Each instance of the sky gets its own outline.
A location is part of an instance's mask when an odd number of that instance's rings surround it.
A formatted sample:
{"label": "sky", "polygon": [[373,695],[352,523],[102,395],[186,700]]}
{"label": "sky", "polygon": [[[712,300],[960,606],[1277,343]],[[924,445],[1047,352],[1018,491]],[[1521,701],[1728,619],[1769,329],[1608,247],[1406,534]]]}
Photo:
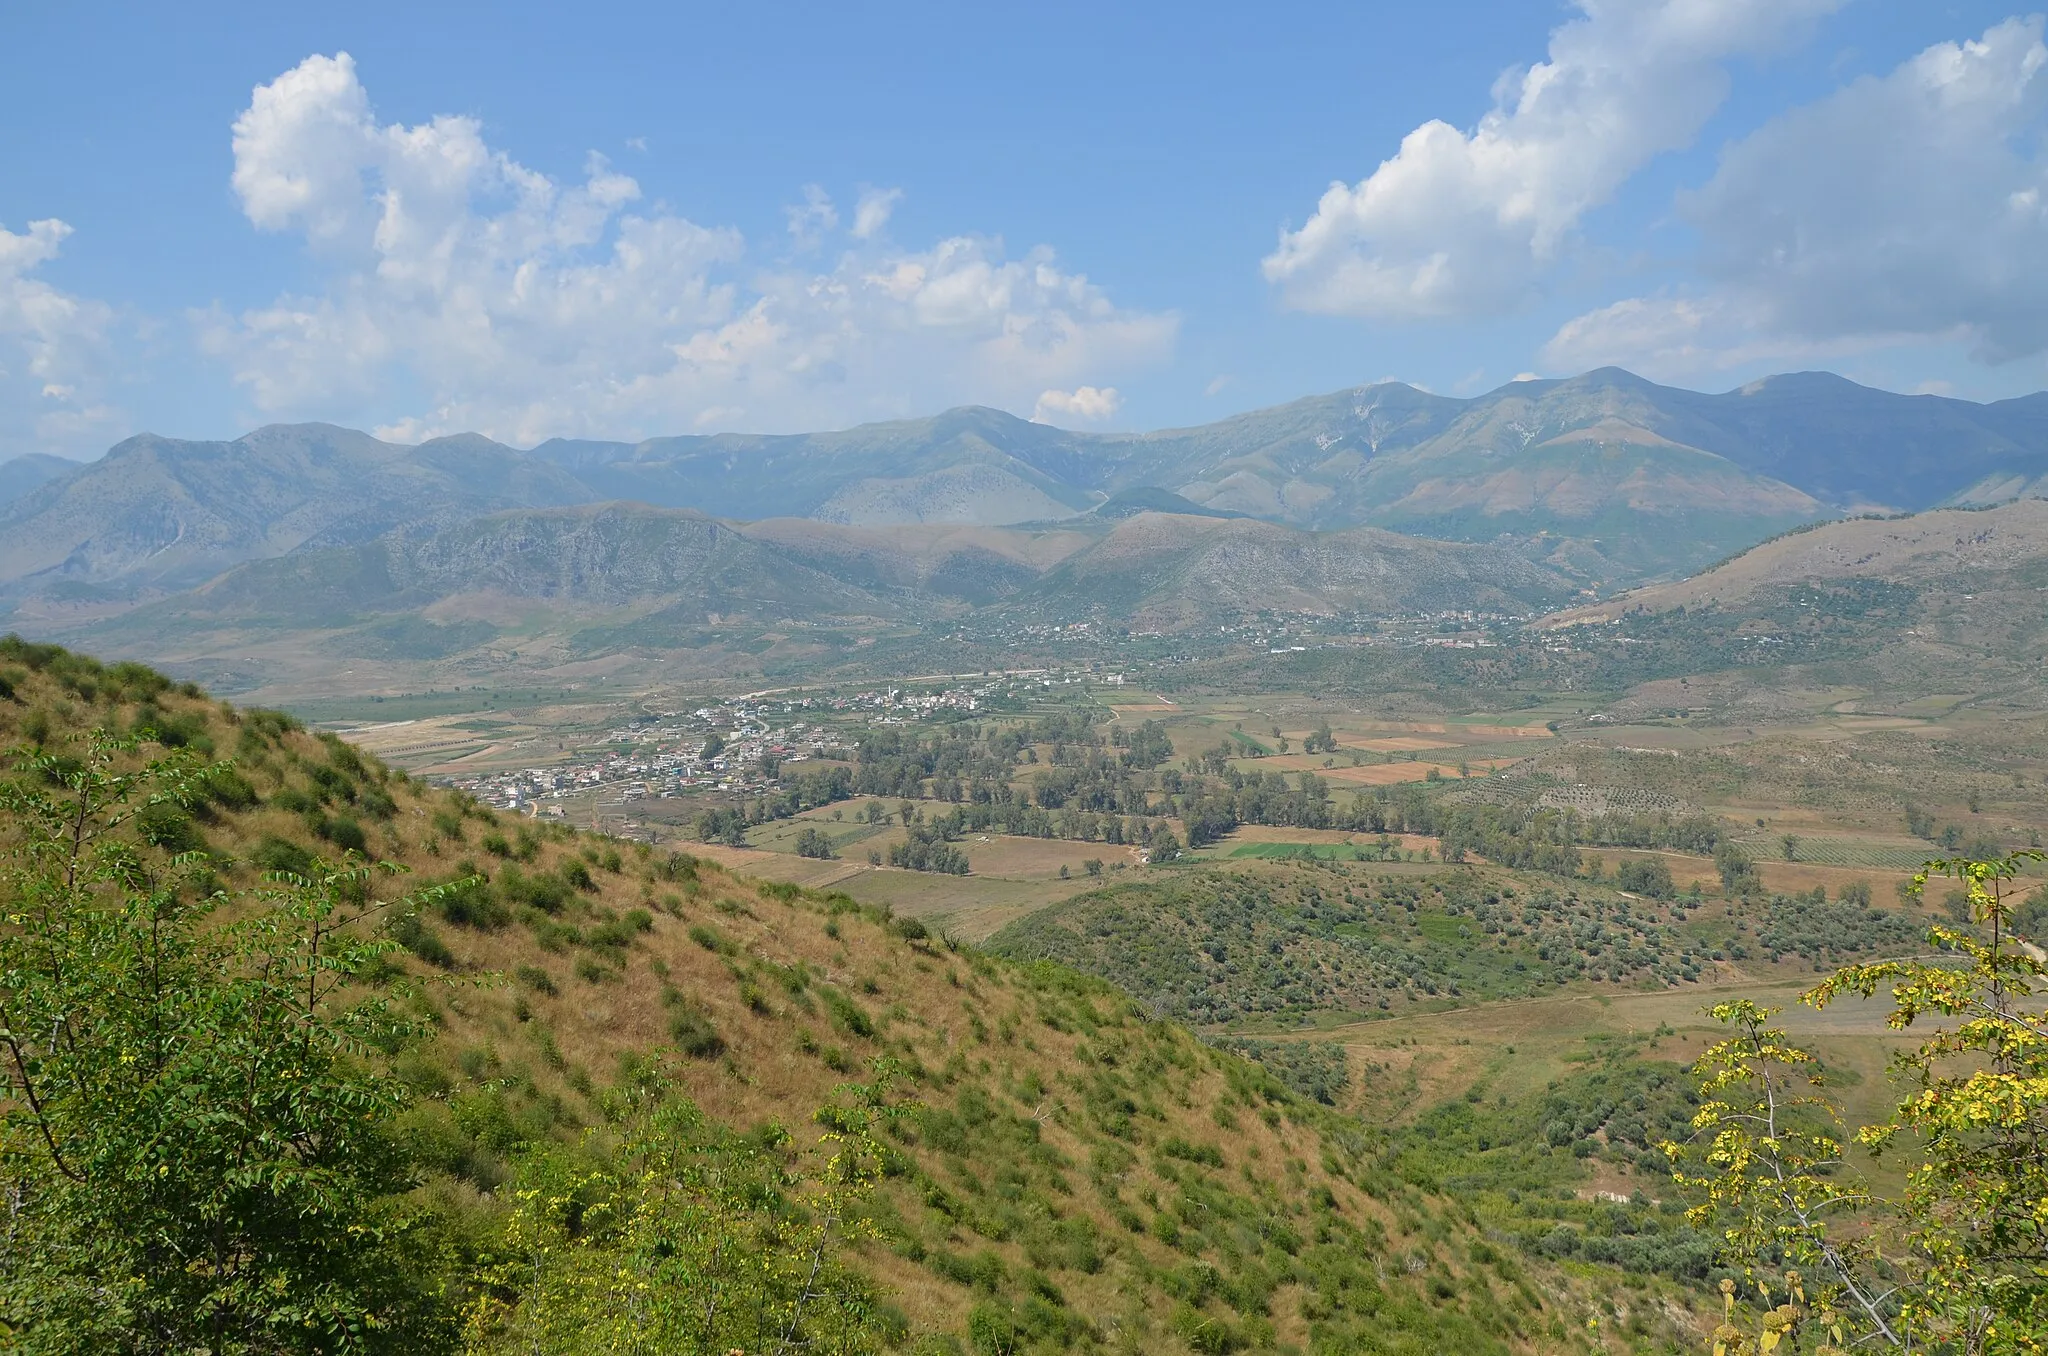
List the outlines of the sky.
{"label": "sky", "polygon": [[2048,53],[2040,14],[1976,0],[1435,0],[1430,4],[604,4],[97,4],[0,5],[0,459],[33,451],[88,458],[134,432],[223,439],[272,421],[329,420],[405,441],[475,429],[507,442],[839,427],[981,403],[1077,429],[1173,427],[1384,378],[1455,395],[1612,364],[1692,389],[1727,390],[1771,372],[1823,368],[1884,388],[1995,400],[2048,387]]}

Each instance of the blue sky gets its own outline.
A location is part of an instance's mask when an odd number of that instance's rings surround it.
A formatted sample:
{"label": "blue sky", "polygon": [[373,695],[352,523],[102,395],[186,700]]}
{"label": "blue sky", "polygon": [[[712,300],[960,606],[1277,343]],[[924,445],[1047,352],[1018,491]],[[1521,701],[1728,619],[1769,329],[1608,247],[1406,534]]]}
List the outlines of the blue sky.
{"label": "blue sky", "polygon": [[1084,428],[1178,425],[1386,376],[1457,394],[1612,361],[1674,383],[1721,390],[1770,371],[1826,367],[1876,385],[1992,399],[2048,386],[2048,72],[2040,19],[2004,4],[1847,0],[1595,0],[1559,5],[1439,2],[1431,5],[386,5],[16,6],[0,23],[0,458],[36,449],[83,457],[136,430],[219,438],[270,421],[322,417],[408,439],[475,427],[507,440],[833,426],[978,401]]}

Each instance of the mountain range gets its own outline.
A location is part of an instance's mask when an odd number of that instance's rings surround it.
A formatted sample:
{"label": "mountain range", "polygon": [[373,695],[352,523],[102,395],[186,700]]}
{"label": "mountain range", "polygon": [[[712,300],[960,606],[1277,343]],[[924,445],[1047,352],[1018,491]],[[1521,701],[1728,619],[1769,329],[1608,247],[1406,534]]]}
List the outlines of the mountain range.
{"label": "mountain range", "polygon": [[[930,524],[860,527],[787,519],[735,524],[686,510],[612,504],[500,512],[441,528],[406,528],[354,546],[310,549],[234,567],[198,588],[147,602],[115,617],[77,619],[104,644],[148,653],[152,643],[210,637],[214,649],[231,636],[315,636],[334,654],[434,660],[512,635],[581,655],[697,648],[740,630],[918,625],[968,617],[1032,624],[1100,623],[1176,632],[1236,622],[1265,610],[1375,616],[1474,610],[1530,616],[1571,600],[1575,582],[1502,546],[1427,540],[1365,527],[1317,535],[1248,518],[1146,512],[1069,527],[988,528]],[[61,616],[43,614],[40,629],[76,634]]]}
{"label": "mountain range", "polygon": [[1740,610],[1778,604],[1799,586],[1828,588],[1863,583],[1917,591],[1937,590],[1959,602],[2006,602],[2006,611],[2037,633],[2048,628],[2038,595],[2048,588],[2048,498],[2028,497],[1989,508],[1948,508],[1902,517],[1864,517],[1824,524],[1775,538],[1695,576],[1645,587],[1548,618],[1551,626],[1608,621],[1630,615],[1692,609]]}
{"label": "mountain range", "polygon": [[2048,483],[2048,393],[1988,404],[1877,391],[1819,372],[1771,378],[1720,395],[1683,391],[1605,368],[1568,380],[1516,382],[1475,399],[1453,399],[1392,382],[1318,396],[1192,428],[1133,434],[1073,433],[979,407],[825,434],[672,436],[635,443],[554,440],[523,452],[468,433],[407,447],[328,425],[270,426],[230,442],[193,442],[141,434],[85,466],[27,457],[0,466],[0,594],[111,603],[191,588],[240,563],[453,526],[492,512],[628,501],[742,521],[795,518],[852,528],[1073,522],[1147,511],[1239,515],[1314,533],[1373,527],[1449,540],[1503,542],[1559,571],[1604,588],[1684,574],[1797,524],[1870,509],[1910,510],[2039,494]]}

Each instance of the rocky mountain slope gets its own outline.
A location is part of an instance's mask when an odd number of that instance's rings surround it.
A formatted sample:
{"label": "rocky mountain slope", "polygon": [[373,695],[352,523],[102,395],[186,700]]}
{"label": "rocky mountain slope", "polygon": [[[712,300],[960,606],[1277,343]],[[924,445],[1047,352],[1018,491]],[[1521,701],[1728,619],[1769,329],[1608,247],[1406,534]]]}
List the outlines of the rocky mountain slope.
{"label": "rocky mountain slope", "polygon": [[0,507],[10,504],[50,481],[58,479],[78,469],[78,463],[46,454],[30,453],[0,463]]}
{"label": "rocky mountain slope", "polygon": [[1062,619],[1101,618],[1144,630],[1179,631],[1258,614],[1263,611],[1382,616],[1458,611],[1522,614],[1557,606],[1576,590],[1572,580],[1500,547],[1441,542],[1369,528],[1312,534],[1253,519],[1194,518],[1145,512],[1122,522],[1098,543],[1060,563],[1011,607]]}
{"label": "rocky mountain slope", "polygon": [[745,617],[769,623],[871,619],[929,620],[996,606],[1065,620],[1094,619],[1172,631],[1274,610],[1391,616],[1438,610],[1531,611],[1563,602],[1575,589],[1568,579],[1498,547],[1429,541],[1371,529],[1317,535],[1251,519],[1141,513],[1133,517],[1032,530],[927,525],[863,528],[794,519],[728,524],[690,511],[610,504],[494,514],[436,530],[409,527],[356,546],[309,550],[237,567],[197,589],[160,599],[119,618],[104,633],[136,642],[172,631],[227,625],[315,632],[410,616],[441,623],[499,618],[524,606],[554,611],[567,627],[622,608],[659,619],[644,641],[656,644],[655,631]]}
{"label": "rocky mountain slope", "polygon": [[2034,576],[2048,586],[2048,499],[2025,499],[1985,510],[1943,509],[1903,517],[1862,518],[1836,522],[1778,537],[1692,578],[1640,589],[1599,604],[1560,613],[1553,624],[1601,621],[1633,613],[1660,613],[1682,608],[1733,608],[1763,600],[1774,601],[1796,586],[1862,582],[1906,588],[1934,588],[1960,593],[2007,579],[2031,589]]}
{"label": "rocky mountain slope", "polygon": [[100,460],[50,481],[0,509],[0,590],[18,593],[46,588],[127,591],[190,587],[241,561],[280,557],[295,550],[362,541],[403,525],[448,524],[504,507],[584,503],[593,497],[580,483],[557,467],[472,435],[439,439],[414,447],[385,443],[360,432],[324,425],[268,426],[232,442],[189,442],[143,434],[121,443]]}
{"label": "rocky mountain slope", "polygon": [[1989,404],[1876,391],[1820,372],[1776,377],[1718,395],[1662,387],[1613,368],[1565,380],[1516,382],[1474,399],[1451,399],[1392,382],[1318,396],[1188,429],[1135,434],[1076,434],[980,407],[823,434],[662,437],[635,444],[555,440],[523,453],[468,434],[407,448],[327,425],[266,428],[229,443],[197,443],[144,435],[7,503],[4,488],[53,469],[40,463],[0,478],[0,593],[95,597],[192,586],[238,562],[369,540],[401,526],[444,526],[494,510],[629,500],[738,520],[794,516],[858,527],[939,524],[990,526],[1069,519],[1131,494],[1174,497],[1135,505],[1243,514],[1302,529],[1336,530],[1369,525],[1456,540],[1506,541],[1602,585],[1684,573],[1798,523],[1846,511],[1989,502],[2035,492],[2048,480],[2048,394]]}

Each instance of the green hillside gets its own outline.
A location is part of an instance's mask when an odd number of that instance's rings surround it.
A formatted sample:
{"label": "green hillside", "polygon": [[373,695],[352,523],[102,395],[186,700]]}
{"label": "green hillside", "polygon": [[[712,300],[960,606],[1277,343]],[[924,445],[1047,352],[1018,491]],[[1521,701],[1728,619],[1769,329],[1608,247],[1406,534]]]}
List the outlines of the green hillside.
{"label": "green hillside", "polygon": [[[1655,1277],[1670,1261],[1598,1247],[1565,1262],[1499,1233],[1404,1141],[1295,1089],[1298,1059],[1256,1062],[1206,1044],[1099,978],[958,948],[844,896],[750,882],[699,859],[511,817],[427,786],[275,713],[236,710],[153,673],[9,640],[0,651],[0,743],[8,755],[5,996],[17,1012],[60,993],[72,1044],[12,1027],[16,1076],[0,1124],[16,1223],[0,1275],[0,1321],[12,1350],[569,1351],[678,1350],[719,1350],[1513,1352],[1688,1348],[1692,1285]],[[682,1302],[717,1292],[755,1304],[712,1323]],[[331,874],[351,850],[409,874]],[[92,1069],[90,1097],[42,1075]],[[308,976],[303,1006],[275,977]],[[301,1016],[270,1030],[265,1001]],[[94,747],[92,729],[136,741]]]}

